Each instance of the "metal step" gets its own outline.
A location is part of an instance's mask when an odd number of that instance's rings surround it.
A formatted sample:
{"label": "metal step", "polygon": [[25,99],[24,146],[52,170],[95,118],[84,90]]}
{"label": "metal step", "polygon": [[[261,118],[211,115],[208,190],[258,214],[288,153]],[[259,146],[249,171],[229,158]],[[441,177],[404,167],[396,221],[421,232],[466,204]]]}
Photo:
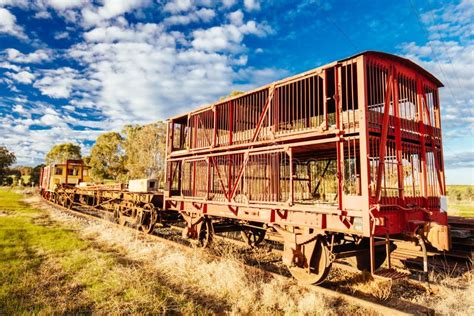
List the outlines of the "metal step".
{"label": "metal step", "polygon": [[411,275],[412,274],[407,271],[402,271],[391,268],[392,269],[382,269],[375,272],[375,276],[385,278],[394,280],[395,279],[401,279],[410,277]]}

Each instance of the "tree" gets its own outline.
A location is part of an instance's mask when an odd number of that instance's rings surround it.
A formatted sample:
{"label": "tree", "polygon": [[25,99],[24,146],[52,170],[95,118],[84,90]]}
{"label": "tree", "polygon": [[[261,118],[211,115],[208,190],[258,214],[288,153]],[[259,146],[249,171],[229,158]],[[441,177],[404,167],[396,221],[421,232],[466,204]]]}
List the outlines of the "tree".
{"label": "tree", "polygon": [[46,156],[45,160],[47,165],[51,164],[60,163],[64,163],[69,160],[81,159],[81,150],[80,146],[72,143],[65,143],[56,145],[50,150]]}
{"label": "tree", "polygon": [[[21,173],[18,169],[14,168],[10,168],[8,169],[7,169],[5,174],[8,185],[18,186],[20,180],[22,183],[22,178]],[[9,180],[7,179],[11,179],[11,181]]]}
{"label": "tree", "polygon": [[30,181],[32,183],[35,185],[39,185],[40,179],[41,169],[46,166],[44,164],[40,164],[40,165],[35,166],[32,170]]}
{"label": "tree", "polygon": [[17,169],[20,171],[22,176],[30,176],[32,172],[33,168],[28,166],[19,166]]}
{"label": "tree", "polygon": [[89,165],[91,169],[92,176],[94,180],[102,180],[107,179],[120,180],[124,177],[126,170],[124,167],[124,155],[122,147],[123,138],[118,132],[109,132],[99,136],[91,150]]}
{"label": "tree", "polygon": [[220,100],[224,100],[224,99],[236,96],[244,93],[244,92],[236,90],[233,90],[229,95],[221,97]]}
{"label": "tree", "polygon": [[14,153],[9,151],[5,146],[0,146],[0,183],[3,178],[6,172],[6,169],[10,166],[16,162],[16,157]]}
{"label": "tree", "polygon": [[136,125],[126,125],[121,133],[125,136],[124,146],[125,154],[125,167],[128,171],[128,177],[132,179],[143,178],[157,178],[161,184],[164,180],[165,163],[166,141],[166,123],[160,121],[155,123],[142,126]]}

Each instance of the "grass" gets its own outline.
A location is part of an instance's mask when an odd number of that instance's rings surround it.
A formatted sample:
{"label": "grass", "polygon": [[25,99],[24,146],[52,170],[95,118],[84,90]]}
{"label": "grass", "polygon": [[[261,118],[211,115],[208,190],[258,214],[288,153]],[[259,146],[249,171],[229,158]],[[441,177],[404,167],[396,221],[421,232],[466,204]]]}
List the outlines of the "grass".
{"label": "grass", "polygon": [[205,310],[198,304],[170,288],[155,281],[153,276],[140,270],[140,264],[129,260],[125,260],[115,251],[101,249],[94,242],[79,237],[77,232],[69,227],[51,220],[46,212],[31,207],[21,201],[22,195],[9,190],[1,189],[0,194],[0,314],[11,314],[102,313],[145,313],[194,312],[205,315]]}
{"label": "grass", "polygon": [[[5,189],[0,189],[0,315],[21,314],[229,314],[261,315],[285,314],[294,315],[334,315],[338,314],[373,315],[374,311],[368,311],[341,300],[328,298],[298,285],[293,280],[269,278],[262,274],[250,273],[242,267],[240,260],[223,246],[222,256],[218,259],[208,256],[204,250],[186,251],[159,242],[153,243],[142,241],[135,232],[119,230],[108,225],[85,223],[41,203],[38,197],[25,197],[21,194]],[[362,275],[351,279],[341,275],[341,281],[337,281],[341,272],[336,269],[332,272],[333,283],[348,287],[355,293],[376,298],[384,304],[391,304],[392,297],[421,303],[431,306],[442,314],[472,315],[473,293],[472,278],[444,282],[438,293],[429,293],[423,288],[418,288],[408,281],[377,283]],[[456,305],[456,297],[465,303]]]}
{"label": "grass", "polygon": [[448,211],[449,215],[468,217],[474,218],[474,185],[447,185],[448,205]]}

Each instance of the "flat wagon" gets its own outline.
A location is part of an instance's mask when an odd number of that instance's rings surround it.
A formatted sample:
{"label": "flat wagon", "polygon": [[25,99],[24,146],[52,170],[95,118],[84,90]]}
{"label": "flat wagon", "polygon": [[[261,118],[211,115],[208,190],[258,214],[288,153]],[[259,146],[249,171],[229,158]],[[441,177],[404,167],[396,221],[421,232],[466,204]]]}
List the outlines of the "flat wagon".
{"label": "flat wagon", "polygon": [[394,248],[392,240],[396,238],[407,239],[442,250],[451,248],[447,222],[440,110],[438,89],[443,84],[431,74],[411,61],[391,54],[368,51],[212,104],[172,118],[168,122],[166,184],[164,195],[164,209],[178,211],[186,222],[185,236],[208,241],[218,231],[242,230],[250,243],[258,243],[267,235],[284,243],[283,260],[297,279],[307,283],[318,283],[324,280],[335,258],[353,257],[358,268],[376,272]]}

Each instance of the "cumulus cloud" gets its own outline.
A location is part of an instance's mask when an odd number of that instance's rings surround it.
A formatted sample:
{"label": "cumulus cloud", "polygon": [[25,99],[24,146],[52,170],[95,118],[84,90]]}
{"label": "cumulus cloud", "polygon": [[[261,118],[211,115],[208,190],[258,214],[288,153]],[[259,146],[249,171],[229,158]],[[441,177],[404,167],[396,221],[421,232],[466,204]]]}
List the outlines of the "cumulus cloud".
{"label": "cumulus cloud", "polygon": [[85,0],[45,0],[41,1],[39,1],[44,3],[44,5],[47,5],[57,10],[64,10],[78,7],[87,3],[89,1]]}
{"label": "cumulus cloud", "polygon": [[16,24],[16,17],[12,14],[11,14],[9,10],[0,7],[0,36],[3,32],[3,34],[8,34],[16,37],[20,39],[27,39],[27,36],[25,35],[22,27]]}
{"label": "cumulus cloud", "polygon": [[92,6],[88,6],[81,11],[84,25],[87,27],[104,24],[103,23],[108,20],[120,16],[128,12],[130,12],[139,8],[148,6],[151,2],[151,0],[134,0],[124,1],[108,0],[104,0],[103,5],[98,7]]}
{"label": "cumulus cloud", "polygon": [[221,26],[217,26],[206,29],[202,29],[194,31],[192,45],[197,49],[207,51],[231,51],[236,52],[242,50],[243,48],[241,44],[245,35],[249,35],[264,36],[271,32],[271,28],[264,25],[260,25],[253,21],[249,21],[246,23],[239,26],[231,24]]}
{"label": "cumulus cloud", "polygon": [[3,54],[7,60],[17,63],[39,63],[52,60],[53,55],[53,51],[44,49],[39,49],[31,53],[24,54],[17,50],[12,48],[4,50]]}
{"label": "cumulus cloud", "polygon": [[56,69],[50,69],[41,71],[41,79],[34,81],[36,82],[32,85],[36,88],[40,90],[42,94],[56,99],[59,98],[68,98],[71,96],[71,92],[74,86],[79,86],[80,80],[79,72],[73,68],[67,67],[63,67]]}
{"label": "cumulus cloud", "polygon": [[222,3],[225,8],[229,8],[236,4],[237,1],[235,0],[222,0]]}
{"label": "cumulus cloud", "polygon": [[229,14],[228,17],[231,23],[238,26],[243,24],[243,20],[244,16],[242,11],[240,9]]}
{"label": "cumulus cloud", "polygon": [[35,78],[35,75],[27,71],[19,71],[21,72],[13,73],[9,72],[5,72],[5,75],[20,83],[25,84],[31,84]]}
{"label": "cumulus cloud", "polygon": [[259,0],[244,0],[244,4],[245,8],[249,11],[260,10],[260,4]]}
{"label": "cumulus cloud", "polygon": [[34,18],[39,19],[51,19],[52,17],[51,13],[49,13],[49,12],[45,10],[46,11],[39,11],[35,13]]}
{"label": "cumulus cloud", "polygon": [[193,7],[193,3],[189,0],[172,0],[165,4],[164,9],[164,11],[174,13],[184,12],[189,10]]}
{"label": "cumulus cloud", "polygon": [[164,23],[170,25],[185,25],[202,21],[203,22],[208,22],[212,20],[215,16],[215,11],[207,8],[203,8],[196,11],[191,12],[187,14],[181,15],[175,15],[165,18]]}

